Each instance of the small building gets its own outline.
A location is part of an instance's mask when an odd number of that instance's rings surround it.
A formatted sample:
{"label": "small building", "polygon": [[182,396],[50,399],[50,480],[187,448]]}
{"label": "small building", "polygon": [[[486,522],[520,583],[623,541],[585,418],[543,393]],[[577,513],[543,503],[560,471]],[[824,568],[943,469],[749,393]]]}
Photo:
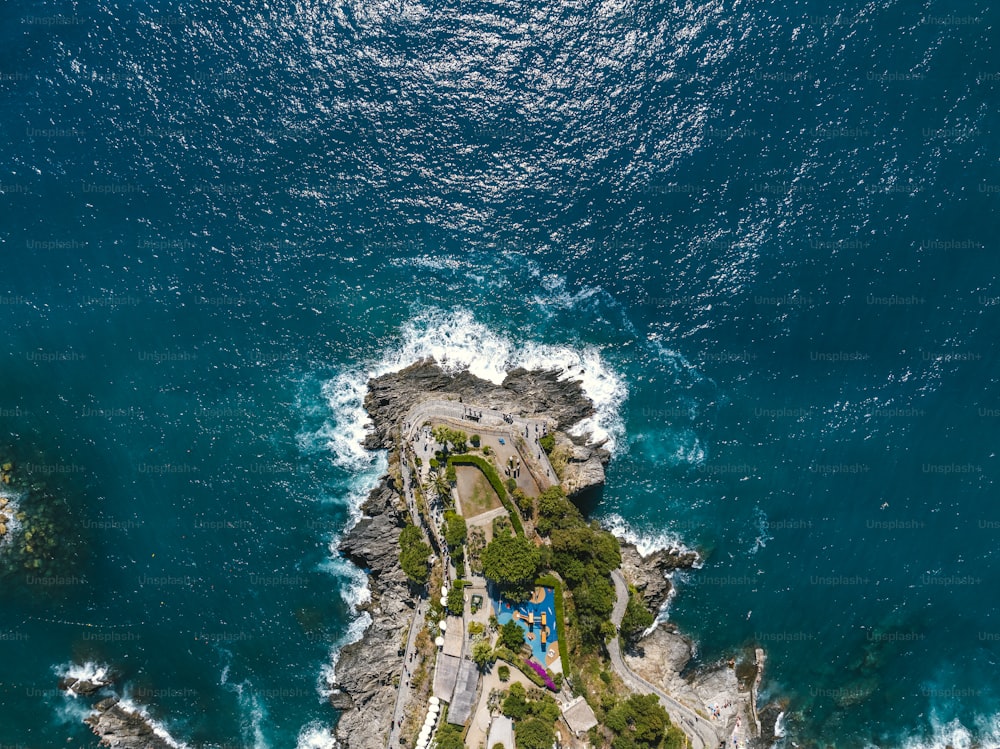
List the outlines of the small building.
{"label": "small building", "polygon": [[598,724],[595,714],[583,697],[577,697],[564,706],[562,712],[564,719],[572,732],[578,738]]}
{"label": "small building", "polygon": [[498,744],[502,745],[506,749],[514,749],[515,745],[514,741],[513,724],[511,719],[503,715],[499,715],[493,719],[489,729],[488,738],[486,746],[491,748]]}

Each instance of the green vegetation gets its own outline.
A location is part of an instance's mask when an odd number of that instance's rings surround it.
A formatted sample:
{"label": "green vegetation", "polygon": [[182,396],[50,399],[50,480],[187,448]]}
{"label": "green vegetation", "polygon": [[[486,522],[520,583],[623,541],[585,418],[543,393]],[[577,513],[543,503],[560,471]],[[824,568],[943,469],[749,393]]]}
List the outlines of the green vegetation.
{"label": "green vegetation", "polygon": [[554,434],[547,434],[539,439],[539,444],[546,453],[550,455],[555,446],[555,439]]}
{"label": "green vegetation", "polygon": [[445,541],[449,549],[454,549],[464,544],[468,536],[468,532],[466,520],[463,517],[452,510],[447,510],[444,514],[444,535]]}
{"label": "green vegetation", "polygon": [[532,498],[528,496],[519,488],[512,489],[512,497],[515,504],[523,517],[531,519],[534,513],[534,502]]}
{"label": "green vegetation", "polygon": [[566,582],[572,594],[576,613],[576,623],[582,646],[592,649],[601,646],[607,637],[614,634],[610,620],[615,598],[614,589],[609,576],[621,563],[620,547],[617,538],[594,523],[588,524],[558,486],[546,490],[539,498],[537,528],[539,532],[551,538],[552,567]]}
{"label": "green vegetation", "polygon": [[485,629],[484,625],[482,623],[475,621],[471,621],[468,626],[468,634],[473,637],[481,635],[484,633]]}
{"label": "green vegetation", "polygon": [[518,749],[550,749],[553,745],[555,738],[553,724],[537,718],[530,718],[517,724],[515,730],[515,744]]}
{"label": "green vegetation", "polygon": [[498,667],[497,673],[498,677],[501,682],[505,682],[509,681],[510,675],[510,667],[504,664]]}
{"label": "green vegetation", "polygon": [[447,604],[446,606],[448,613],[454,616],[461,616],[464,610],[464,595],[463,590],[467,583],[465,580],[456,580],[449,590],[447,597]]}
{"label": "green vegetation", "polygon": [[464,453],[467,449],[467,436],[465,432],[444,426],[439,426],[432,429],[432,434],[436,442],[441,444],[446,452],[449,451],[449,443],[456,453]]}
{"label": "green vegetation", "polygon": [[481,443],[481,438],[479,434],[474,434],[470,436],[470,441],[473,447],[478,448]]}
{"label": "green vegetation", "polygon": [[519,683],[513,683],[510,688],[501,706],[501,712],[506,716],[516,721],[515,730],[515,742],[517,749],[550,749],[555,739],[553,727],[561,712],[556,701],[551,695],[535,690],[530,693]]}
{"label": "green vegetation", "polygon": [[537,546],[523,536],[500,535],[495,537],[486,547],[482,553],[483,573],[485,577],[499,587],[502,595],[508,600],[516,603],[525,601],[530,597],[535,579],[539,570],[541,556]]}
{"label": "green vegetation", "polygon": [[400,554],[400,563],[404,572],[413,583],[420,585],[426,584],[429,578],[430,568],[428,563],[431,553],[431,548],[423,539],[423,534],[417,526],[409,524],[402,531],[399,538]]}
{"label": "green vegetation", "polygon": [[496,659],[496,654],[488,642],[484,640],[480,640],[473,645],[471,653],[472,659],[481,670],[488,668]]}
{"label": "green vegetation", "polygon": [[525,642],[523,629],[512,619],[500,627],[499,638],[499,642],[505,647],[517,653]]}
{"label": "green vegetation", "polygon": [[472,571],[478,574],[482,573],[481,553],[485,547],[485,532],[480,528],[474,527],[468,531],[467,548],[469,566]]}
{"label": "green vegetation", "polygon": [[639,638],[645,630],[652,626],[655,620],[654,616],[645,605],[641,596],[634,589],[630,589],[630,594],[627,606],[622,621],[620,631],[626,642],[633,642]]}
{"label": "green vegetation", "polygon": [[503,505],[510,515],[516,534],[524,536],[523,524],[517,510],[513,505],[501,480],[494,466],[487,460],[477,455],[463,454],[450,457],[449,462],[456,465],[475,465],[484,473]]}
{"label": "green vegetation", "polygon": [[437,749],[465,749],[463,737],[463,729],[446,722],[445,720],[441,720],[435,734],[435,740]]}
{"label": "green vegetation", "polygon": [[615,734],[612,744],[613,749],[678,749],[686,744],[685,738],[682,732],[672,724],[667,713],[655,695],[632,695],[608,711],[603,722],[605,726]]}

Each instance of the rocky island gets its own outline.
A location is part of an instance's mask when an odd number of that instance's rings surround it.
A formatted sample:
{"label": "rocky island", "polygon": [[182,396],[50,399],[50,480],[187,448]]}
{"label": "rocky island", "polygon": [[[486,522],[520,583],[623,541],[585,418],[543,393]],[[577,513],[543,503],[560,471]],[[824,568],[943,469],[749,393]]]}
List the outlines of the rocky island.
{"label": "rocky island", "polygon": [[667,623],[652,626],[671,589],[668,573],[698,564],[698,553],[683,549],[662,549],[646,556],[585,519],[574,502],[603,486],[609,453],[577,427],[594,409],[579,383],[557,372],[513,370],[499,386],[464,372],[450,374],[430,360],[372,380],[364,403],[373,423],[365,447],[389,451],[388,471],[363,505],[364,518],[342,539],[341,552],[369,574],[371,597],[365,608],[372,620],[360,640],[343,648],[334,671],[331,704],[342,711],[335,736],[348,749],[498,747],[508,748],[608,746],[665,747],[767,746],[773,733],[774,710],[757,713],[756,697],[765,658],[761,650],[691,670],[693,643]]}

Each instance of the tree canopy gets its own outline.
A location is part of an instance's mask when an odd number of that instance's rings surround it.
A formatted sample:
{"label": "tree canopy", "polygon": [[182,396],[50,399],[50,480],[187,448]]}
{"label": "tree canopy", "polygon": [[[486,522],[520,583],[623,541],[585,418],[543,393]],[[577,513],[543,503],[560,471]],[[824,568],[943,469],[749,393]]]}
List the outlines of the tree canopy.
{"label": "tree canopy", "polygon": [[443,445],[446,452],[449,450],[449,443],[456,453],[466,453],[468,437],[465,432],[444,426],[437,426],[431,431],[435,441]]}
{"label": "tree canopy", "polygon": [[444,512],[444,531],[445,541],[449,548],[453,549],[464,544],[466,541],[468,533],[466,519],[451,509]]}
{"label": "tree canopy", "polygon": [[638,695],[634,694],[608,711],[604,723],[616,735],[612,745],[616,749],[657,749],[666,743],[667,747],[681,746],[676,742],[683,741],[683,736],[679,730],[671,724],[669,717],[656,695]]}
{"label": "tree canopy", "polygon": [[500,536],[494,538],[485,548],[481,556],[484,576],[499,586],[506,599],[517,602],[527,600],[538,572],[540,563],[540,554],[538,548],[523,536]]}
{"label": "tree canopy", "polygon": [[400,563],[404,572],[411,581],[417,584],[425,584],[429,578],[430,568],[428,563],[431,553],[431,548],[423,539],[423,535],[417,526],[411,524],[404,527],[399,536],[400,556]]}
{"label": "tree canopy", "polygon": [[627,641],[633,641],[652,625],[655,620],[654,616],[646,607],[641,596],[634,591],[631,591],[626,610],[621,623],[621,633]]}
{"label": "tree canopy", "polygon": [[517,653],[525,641],[524,632],[520,626],[512,619],[500,627],[499,640],[503,646]]}

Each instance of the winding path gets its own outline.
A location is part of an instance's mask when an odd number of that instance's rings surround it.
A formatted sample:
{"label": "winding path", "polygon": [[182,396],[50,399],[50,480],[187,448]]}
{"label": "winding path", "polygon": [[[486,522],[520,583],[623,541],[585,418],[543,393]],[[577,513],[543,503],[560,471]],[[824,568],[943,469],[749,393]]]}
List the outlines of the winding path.
{"label": "winding path", "polygon": [[[618,637],[613,637],[607,645],[612,666],[626,684],[635,691],[646,694],[655,694],[660,700],[673,722],[690,738],[692,749],[714,749],[720,745],[720,740],[713,724],[690,708],[644,679],[629,668],[623,660]],[[620,570],[615,569],[611,574],[616,593],[616,600],[612,614],[612,621],[617,630],[620,626],[628,603],[629,593],[625,580]]]}

